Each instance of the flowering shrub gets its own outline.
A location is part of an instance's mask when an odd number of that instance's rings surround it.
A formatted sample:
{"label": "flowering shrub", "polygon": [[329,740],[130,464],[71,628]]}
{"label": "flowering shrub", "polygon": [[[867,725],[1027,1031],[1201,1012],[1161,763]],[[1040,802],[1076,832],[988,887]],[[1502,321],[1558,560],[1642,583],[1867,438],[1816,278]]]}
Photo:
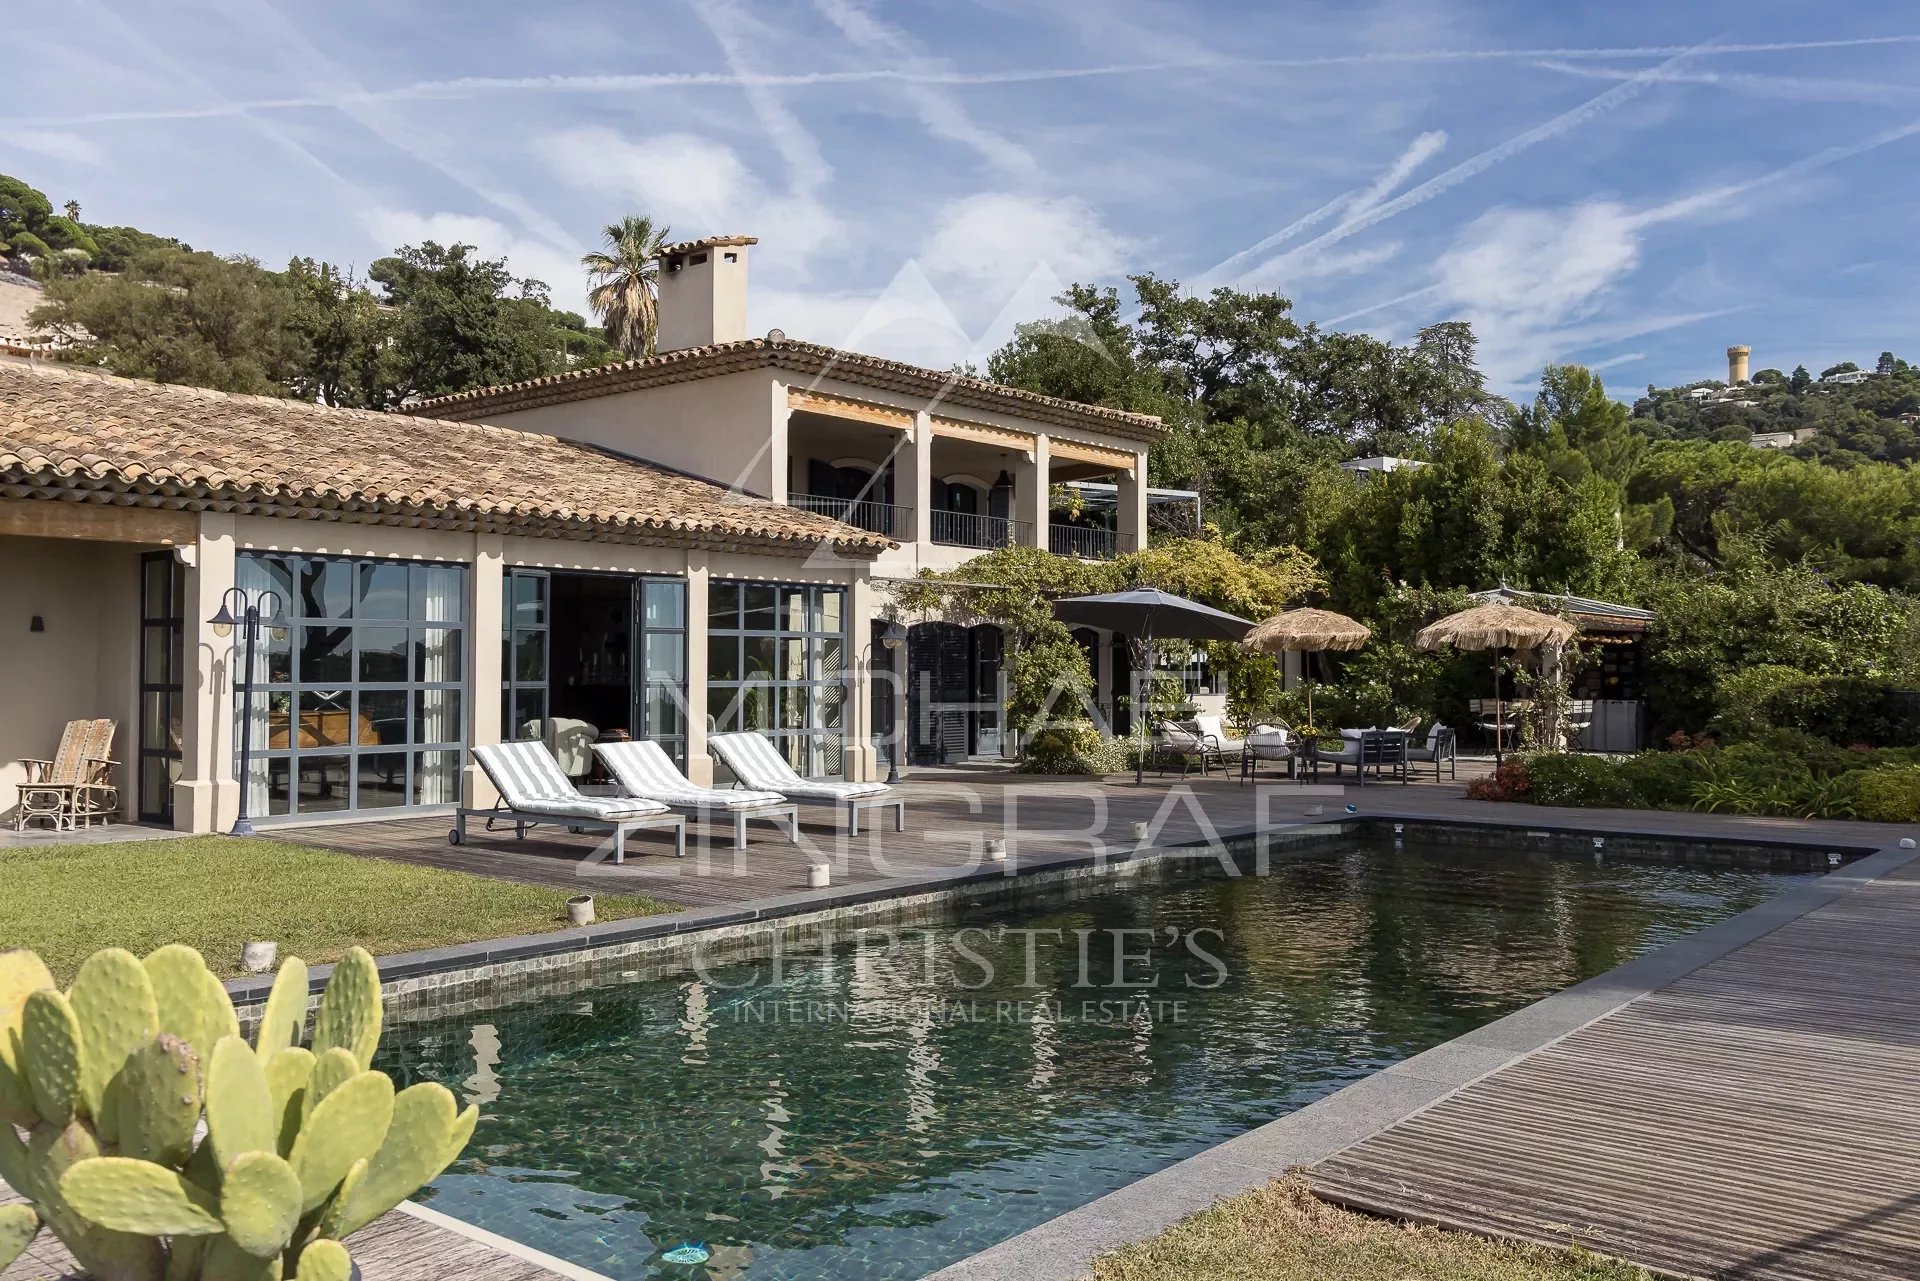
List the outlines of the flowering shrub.
{"label": "flowering shrub", "polygon": [[1471,799],[1495,801],[1515,801],[1528,799],[1532,785],[1528,761],[1522,757],[1511,757],[1502,762],[1492,774],[1472,781],[1467,787],[1467,796]]}

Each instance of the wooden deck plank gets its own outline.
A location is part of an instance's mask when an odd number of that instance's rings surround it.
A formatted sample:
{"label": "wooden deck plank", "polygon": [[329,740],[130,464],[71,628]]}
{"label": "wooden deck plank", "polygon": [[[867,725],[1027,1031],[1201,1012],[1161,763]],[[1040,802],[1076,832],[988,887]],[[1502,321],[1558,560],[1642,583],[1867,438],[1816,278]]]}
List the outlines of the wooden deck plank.
{"label": "wooden deck plank", "polygon": [[1920,871],[1910,865],[1806,916],[1524,1058],[1313,1168],[1310,1178],[1322,1195],[1363,1209],[1494,1234],[1585,1245],[1681,1275],[1761,1281],[1906,1281],[1920,1275],[1920,937]]}

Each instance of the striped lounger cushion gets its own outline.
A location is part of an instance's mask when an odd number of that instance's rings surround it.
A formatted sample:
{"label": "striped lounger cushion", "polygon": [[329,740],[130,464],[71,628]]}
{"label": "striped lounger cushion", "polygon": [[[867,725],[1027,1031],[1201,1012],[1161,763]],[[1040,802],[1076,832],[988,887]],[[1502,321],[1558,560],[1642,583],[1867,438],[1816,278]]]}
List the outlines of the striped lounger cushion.
{"label": "striped lounger cushion", "polygon": [[523,813],[562,818],[578,818],[608,822],[665,813],[666,807],[656,802],[630,798],[585,797],[575,789],[544,744],[533,740],[508,743],[473,747],[473,753],[509,808]]}
{"label": "striped lounger cushion", "polygon": [[685,777],[658,743],[649,739],[628,742],[598,743],[593,749],[625,791],[631,795],[676,806],[732,810],[749,809],[785,803],[785,797],[776,792],[720,789],[699,787]]}
{"label": "striped lounger cushion", "polygon": [[800,776],[768,740],[755,733],[712,734],[708,741],[711,749],[746,787],[778,793],[786,797],[833,801],[859,799],[888,793],[891,789],[884,783],[863,783],[806,779]]}

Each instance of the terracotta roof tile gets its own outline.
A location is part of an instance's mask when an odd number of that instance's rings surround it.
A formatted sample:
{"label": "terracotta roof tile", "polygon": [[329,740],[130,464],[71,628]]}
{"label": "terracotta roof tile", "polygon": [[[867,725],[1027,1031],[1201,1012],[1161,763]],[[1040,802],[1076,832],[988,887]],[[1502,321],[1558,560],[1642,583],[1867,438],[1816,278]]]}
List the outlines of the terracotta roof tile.
{"label": "terracotta roof tile", "polygon": [[804,554],[825,542],[850,552],[875,554],[890,541],[815,514],[729,493],[719,485],[583,444],[500,427],[159,384],[41,364],[0,361],[0,497],[48,497],[285,515],[311,515],[599,540],[746,548]]}
{"label": "terracotta roof tile", "polygon": [[492,414],[590,398],[767,366],[809,376],[824,376],[921,397],[932,403],[992,410],[1029,419],[1096,430],[1149,443],[1163,439],[1167,431],[1157,417],[1068,400],[961,375],[782,337],[748,339],[672,351],[641,359],[434,398],[413,406],[413,411],[435,417],[469,420]]}

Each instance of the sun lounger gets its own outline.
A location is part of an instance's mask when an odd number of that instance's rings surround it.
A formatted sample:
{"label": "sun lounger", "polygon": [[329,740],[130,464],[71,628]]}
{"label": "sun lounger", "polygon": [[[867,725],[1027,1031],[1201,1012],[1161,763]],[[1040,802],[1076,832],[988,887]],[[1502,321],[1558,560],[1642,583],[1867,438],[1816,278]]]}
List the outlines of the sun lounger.
{"label": "sun lounger", "polygon": [[798,805],[778,792],[722,789],[697,786],[685,777],[657,741],[597,742],[592,749],[627,796],[653,801],[708,822],[717,816],[731,819],[734,832],[734,849],[746,849],[746,824],[749,819],[764,819],[786,823],[789,841],[798,842]]}
{"label": "sun lounger", "polygon": [[821,804],[845,809],[849,835],[858,835],[860,810],[893,808],[896,815],[896,831],[904,831],[904,801],[885,783],[861,783],[804,779],[767,739],[758,734],[741,732],[709,735],[708,742],[711,753],[730,770],[743,788],[780,794],[788,800],[809,804]]}
{"label": "sun lounger", "polygon": [[614,834],[613,862],[623,862],[627,833],[643,829],[672,829],[676,856],[685,856],[685,816],[656,801],[631,798],[589,797],[577,792],[543,742],[525,741],[472,747],[473,756],[502,798],[494,809],[458,808],[455,827],[448,833],[451,845],[464,844],[468,818],[485,818],[490,831],[497,820],[514,824],[517,838],[524,838],[527,828],[541,824],[565,825],[571,831],[604,830]]}

